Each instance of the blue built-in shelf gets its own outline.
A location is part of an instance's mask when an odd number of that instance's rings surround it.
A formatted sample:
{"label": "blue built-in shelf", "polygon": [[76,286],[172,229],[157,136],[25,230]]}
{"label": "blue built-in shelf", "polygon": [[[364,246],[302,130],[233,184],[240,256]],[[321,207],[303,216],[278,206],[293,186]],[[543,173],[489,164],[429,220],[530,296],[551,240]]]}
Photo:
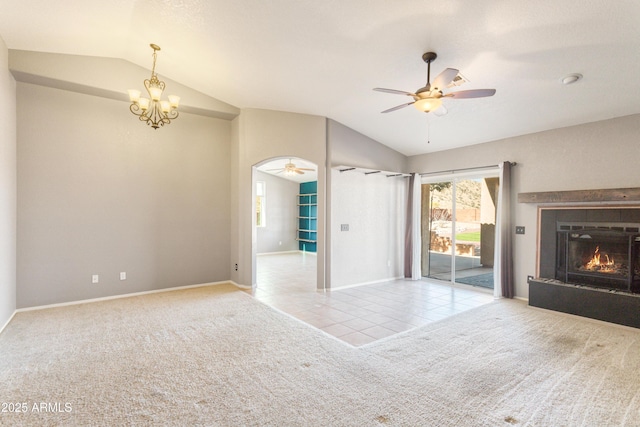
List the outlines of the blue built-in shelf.
{"label": "blue built-in shelf", "polygon": [[313,181],[300,184],[300,192],[297,196],[298,200],[298,218],[297,239],[299,243],[299,250],[310,252],[316,252],[317,238],[317,181]]}

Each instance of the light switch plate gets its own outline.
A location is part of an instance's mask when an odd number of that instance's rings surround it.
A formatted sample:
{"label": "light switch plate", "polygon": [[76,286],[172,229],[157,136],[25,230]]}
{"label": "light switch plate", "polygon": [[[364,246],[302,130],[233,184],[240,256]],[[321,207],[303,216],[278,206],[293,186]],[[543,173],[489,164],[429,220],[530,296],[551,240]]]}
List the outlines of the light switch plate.
{"label": "light switch plate", "polygon": [[515,232],[516,234],[520,234],[524,235],[525,233],[525,227],[523,226],[516,226],[515,228]]}

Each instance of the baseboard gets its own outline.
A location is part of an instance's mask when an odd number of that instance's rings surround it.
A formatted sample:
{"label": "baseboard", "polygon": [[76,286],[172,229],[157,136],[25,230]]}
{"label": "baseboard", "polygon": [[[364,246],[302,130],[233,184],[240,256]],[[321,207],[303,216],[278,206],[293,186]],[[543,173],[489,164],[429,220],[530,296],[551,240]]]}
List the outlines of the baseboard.
{"label": "baseboard", "polygon": [[116,295],[104,297],[89,299],[72,301],[68,302],[51,304],[17,309],[16,312],[23,312],[46,309],[51,308],[68,306],[89,303],[125,298],[172,291],[203,287],[208,286],[213,286],[225,284],[233,284],[239,287],[241,287],[233,282],[228,280],[223,281],[206,283],[200,284],[190,285],[146,291]]}
{"label": "baseboard", "polygon": [[233,281],[229,281],[227,282],[239,288],[239,289],[246,290],[250,290],[254,288],[252,286],[244,285],[239,284]]}
{"label": "baseboard", "polygon": [[317,252],[304,251],[300,250],[292,250],[290,251],[270,252],[262,253],[258,253],[255,255],[260,256],[278,255],[291,254],[297,254],[297,253],[309,255],[317,255]]}
{"label": "baseboard", "polygon": [[301,252],[303,251],[295,250],[292,250],[288,251],[282,251],[274,252],[258,253],[255,255],[260,256],[279,255],[288,254],[292,254]]}
{"label": "baseboard", "polygon": [[14,310],[14,311],[12,314],[2,327],[0,327],[0,335],[4,330],[9,324],[15,315],[16,315],[17,311],[18,310]]}

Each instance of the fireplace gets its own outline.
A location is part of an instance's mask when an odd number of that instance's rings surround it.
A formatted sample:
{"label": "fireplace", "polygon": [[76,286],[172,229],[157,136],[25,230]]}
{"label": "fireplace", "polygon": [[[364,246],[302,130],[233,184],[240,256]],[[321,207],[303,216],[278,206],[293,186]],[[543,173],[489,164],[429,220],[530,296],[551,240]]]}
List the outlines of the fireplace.
{"label": "fireplace", "polygon": [[529,278],[529,305],[544,308],[625,325],[640,328],[640,205],[620,207],[539,207],[538,276]]}
{"label": "fireplace", "polygon": [[573,222],[557,222],[556,238],[557,242],[556,269],[555,279],[568,283],[585,285],[631,292],[640,292],[640,223]]}

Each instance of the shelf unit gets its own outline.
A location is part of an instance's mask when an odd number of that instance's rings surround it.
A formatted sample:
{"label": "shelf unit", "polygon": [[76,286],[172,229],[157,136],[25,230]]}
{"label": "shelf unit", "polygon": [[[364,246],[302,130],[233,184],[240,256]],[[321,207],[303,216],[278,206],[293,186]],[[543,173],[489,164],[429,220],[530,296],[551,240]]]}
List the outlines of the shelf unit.
{"label": "shelf unit", "polygon": [[311,252],[316,252],[317,236],[317,195],[316,191],[317,185],[315,181],[314,182],[304,183],[300,184],[300,192],[297,196],[298,215],[297,220],[298,222],[296,239],[299,243],[299,250]]}

